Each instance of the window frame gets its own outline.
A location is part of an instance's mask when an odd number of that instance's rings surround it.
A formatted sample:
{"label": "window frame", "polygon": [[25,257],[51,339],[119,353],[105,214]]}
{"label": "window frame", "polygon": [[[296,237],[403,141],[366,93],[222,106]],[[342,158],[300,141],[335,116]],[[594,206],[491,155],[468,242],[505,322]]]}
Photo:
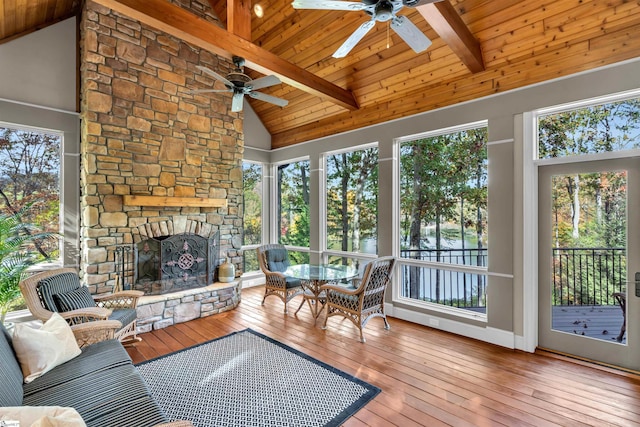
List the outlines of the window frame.
{"label": "window frame", "polygon": [[[321,153],[319,160],[320,164],[319,183],[319,201],[320,205],[319,212],[319,233],[320,237],[319,242],[319,250],[321,254],[321,259],[323,263],[328,263],[329,257],[334,256],[346,258],[366,262],[376,259],[378,256],[378,250],[373,254],[353,252],[337,250],[329,250],[327,247],[327,240],[328,236],[327,229],[327,214],[328,210],[327,203],[327,172],[328,168],[327,163],[328,157],[330,156],[357,151],[362,151],[370,148],[374,148],[378,149],[378,168],[380,163],[379,152],[379,142],[370,142],[370,143],[353,146]],[[377,223],[376,230],[376,237],[379,233]]]}
{"label": "window frame", "polygon": [[[485,127],[488,131],[489,121],[485,119],[477,121],[395,138],[393,142],[394,170],[394,214],[395,220],[393,226],[393,254],[396,258],[399,266],[396,270],[396,277],[395,284],[392,289],[392,302],[398,303],[418,309],[426,309],[430,311],[445,314],[453,317],[469,319],[486,323],[488,322],[489,303],[487,303],[485,314],[464,309],[431,302],[418,300],[403,296],[401,291],[402,281],[402,266],[412,266],[424,268],[480,275],[484,277],[486,282],[485,295],[486,299],[491,275],[488,266],[482,267],[431,261],[409,259],[401,257],[400,232],[401,204],[401,145],[405,142]],[[487,204],[487,233],[491,233],[489,208]],[[490,177],[490,167],[488,162],[487,167],[487,187]],[[489,135],[487,131],[486,150],[491,145]]]}
{"label": "window frame", "polygon": [[[64,131],[50,129],[29,125],[25,125],[3,121],[0,121],[0,128],[11,129],[19,131],[41,133],[55,135],[60,138],[59,154],[58,189],[59,193],[58,208],[58,233],[62,236],[66,237],[64,216],[65,210],[65,159],[65,136]],[[59,239],[58,246],[58,256],[47,263],[42,263],[38,264],[58,265],[62,265],[65,258],[65,247],[64,242],[67,238]],[[37,265],[34,269],[38,269]]]}
{"label": "window frame", "polygon": [[633,98],[640,98],[640,89],[634,89],[598,97],[590,98],[573,102],[566,103],[534,110],[530,113],[530,117],[533,122],[533,144],[531,156],[535,165],[549,165],[601,160],[624,158],[636,156],[640,153],[640,148],[596,153],[591,153],[549,158],[540,158],[539,142],[539,117],[547,115],[573,111],[578,109],[591,107],[599,105],[623,101]]}
{"label": "window frame", "polygon": [[[311,192],[313,182],[311,179],[311,160],[309,156],[302,156],[276,162],[270,164],[270,173],[273,178],[271,184],[269,195],[271,201],[270,205],[273,215],[271,215],[269,227],[269,234],[270,236],[269,243],[279,243],[280,239],[280,231],[278,228],[278,222],[280,214],[279,206],[277,205],[278,179],[278,166],[285,164],[289,164],[304,161],[309,162],[310,168],[310,183],[309,187]],[[310,246],[306,247],[303,247],[291,245],[284,245],[288,250],[298,252],[311,253]],[[309,237],[311,243],[311,234]]]}
{"label": "window frame", "polygon": [[[255,250],[259,247],[262,246],[267,239],[268,231],[268,221],[263,220],[266,218],[265,212],[267,211],[269,200],[268,189],[268,185],[266,181],[267,176],[266,172],[269,168],[269,164],[263,162],[244,159],[242,160],[243,166],[243,172],[244,170],[244,164],[248,163],[261,166],[261,188],[262,192],[261,209],[261,218],[263,219],[261,223],[261,235],[260,242],[256,244],[246,245],[244,243],[244,235],[243,238],[243,244],[241,248],[243,255],[243,267],[247,264],[244,260],[244,253],[247,251]],[[243,274],[249,274],[260,273],[259,264],[257,270],[245,271],[243,270]],[[243,224],[244,222],[244,201],[243,199]],[[243,187],[244,185],[244,173],[243,175]]]}

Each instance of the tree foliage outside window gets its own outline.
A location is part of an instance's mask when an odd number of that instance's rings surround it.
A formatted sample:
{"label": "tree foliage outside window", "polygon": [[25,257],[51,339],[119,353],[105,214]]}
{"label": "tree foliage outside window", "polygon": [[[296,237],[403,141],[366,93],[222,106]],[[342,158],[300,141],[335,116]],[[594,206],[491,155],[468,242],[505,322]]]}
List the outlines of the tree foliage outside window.
{"label": "tree foliage outside window", "polygon": [[327,178],[327,248],[331,250],[338,250],[346,252],[366,253],[377,254],[377,224],[378,174],[378,148],[368,148],[368,149],[342,153],[328,156],[326,160]]}
{"label": "tree foliage outside window", "polygon": [[[277,191],[278,233],[279,243],[299,247],[309,247],[310,228],[309,209],[309,167],[309,160],[277,165]],[[298,254],[289,252],[293,263],[301,263],[305,262]]]}
{"label": "tree foliage outside window", "polygon": [[[626,184],[627,174],[623,171],[605,171],[593,173],[580,173],[554,176],[552,183],[552,232],[554,272],[554,303],[560,305],[613,304],[612,295],[626,279]],[[640,148],[640,98],[634,98],[538,116],[538,142],[539,158],[556,158],[636,149]],[[596,258],[599,262],[585,262]]]}
{"label": "tree foliage outside window", "polygon": [[[0,127],[0,210],[7,215],[13,215],[30,206],[25,212],[23,220],[38,227],[41,231],[58,233],[60,229],[59,215],[60,211],[60,178],[61,156],[61,136],[56,134],[5,127]],[[58,249],[57,243],[54,238],[39,249],[46,253],[46,257],[58,257]]]}
{"label": "tree foliage outside window", "polygon": [[[262,243],[263,209],[263,189],[262,184],[263,166],[257,163],[243,162],[243,203],[244,207],[243,216],[243,246],[259,245]],[[246,272],[259,270],[259,266],[255,249],[251,248],[244,250],[244,260],[243,271]]]}
{"label": "tree foliage outside window", "polygon": [[256,245],[262,242],[262,169],[262,165],[248,162],[243,162],[243,194],[244,210],[243,214],[244,230],[244,245]]}
{"label": "tree foliage outside window", "polygon": [[640,148],[640,98],[631,99],[585,107],[563,112],[538,116],[538,156],[543,159],[634,149]]}
{"label": "tree foliage outside window", "polygon": [[[403,142],[400,147],[400,244],[402,257],[425,261],[481,266],[486,266],[487,232],[487,127],[480,127]],[[459,307],[484,306],[485,276],[447,273],[447,269],[427,271],[420,267],[407,267],[403,273],[403,291],[406,297]]]}

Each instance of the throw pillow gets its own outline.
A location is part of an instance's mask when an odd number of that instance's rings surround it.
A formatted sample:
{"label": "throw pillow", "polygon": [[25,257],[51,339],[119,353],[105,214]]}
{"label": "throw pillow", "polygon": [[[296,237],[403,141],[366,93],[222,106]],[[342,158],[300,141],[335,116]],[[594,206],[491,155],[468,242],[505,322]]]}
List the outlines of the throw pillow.
{"label": "throw pillow", "polygon": [[70,327],[64,319],[56,312],[49,318],[39,330],[20,323],[16,324],[13,337],[13,347],[22,370],[25,383],[29,383],[57,366],[70,360],[79,355],[81,351]]}
{"label": "throw pillow", "polygon": [[20,406],[18,407],[0,407],[0,421],[5,421],[10,427],[9,421],[14,421],[19,423],[18,425],[22,427],[87,427],[79,413],[74,408],[55,406]]}
{"label": "throw pillow", "polygon": [[37,291],[43,305],[46,309],[53,312],[58,311],[53,295],[71,291],[80,287],[79,277],[76,273],[68,272],[64,273],[54,274],[38,281]]}
{"label": "throw pillow", "polygon": [[80,286],[80,287],[71,291],[54,295],[53,297],[59,312],[71,311],[71,310],[91,307],[95,307],[95,302],[89,290],[86,286]]}

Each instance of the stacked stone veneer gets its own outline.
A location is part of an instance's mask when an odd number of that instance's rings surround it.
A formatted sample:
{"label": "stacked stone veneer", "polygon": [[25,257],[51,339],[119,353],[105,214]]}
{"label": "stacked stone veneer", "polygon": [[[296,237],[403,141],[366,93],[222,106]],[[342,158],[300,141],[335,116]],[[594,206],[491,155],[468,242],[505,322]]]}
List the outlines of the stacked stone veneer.
{"label": "stacked stone veneer", "polygon": [[[94,293],[111,291],[115,282],[114,250],[117,245],[131,244],[141,224],[169,220],[178,223],[191,219],[212,224],[219,229],[221,236],[221,256],[230,256],[235,264],[237,275],[241,273],[240,252],[242,229],[242,192],[243,114],[230,112],[231,98],[225,94],[190,94],[189,89],[213,87],[214,81],[197,69],[196,65],[204,65],[224,75],[233,65],[226,60],[87,0],[84,6],[80,25],[81,43],[81,213],[81,272],[84,281]],[[122,195],[143,195],[217,198],[228,200],[226,208],[123,206]],[[183,0],[175,3],[212,22],[216,19],[207,2]]]}
{"label": "stacked stone veneer", "polygon": [[217,283],[203,288],[188,290],[171,294],[141,297],[137,310],[137,331],[141,333],[170,326],[174,324],[212,315],[233,309],[240,303],[241,295],[241,280],[228,283]]}

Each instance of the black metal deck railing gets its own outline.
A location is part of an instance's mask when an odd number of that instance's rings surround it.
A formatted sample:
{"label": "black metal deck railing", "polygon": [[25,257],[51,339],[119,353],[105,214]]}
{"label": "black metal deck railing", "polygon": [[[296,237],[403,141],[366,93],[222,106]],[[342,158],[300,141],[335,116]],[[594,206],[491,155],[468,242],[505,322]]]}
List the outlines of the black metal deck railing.
{"label": "black metal deck railing", "polygon": [[627,279],[626,262],[626,253],[625,248],[553,248],[553,305],[615,305],[614,293],[625,291],[624,285]]}
{"label": "black metal deck railing", "polygon": [[[442,269],[402,265],[402,295],[406,297],[450,306],[484,312],[486,305],[486,276],[482,274],[468,273]],[[485,267],[487,263],[487,248],[474,249],[436,249],[402,250],[401,257],[405,258],[463,265]]]}
{"label": "black metal deck railing", "polygon": [[[624,285],[626,281],[626,252],[624,248],[553,248],[553,306],[582,305],[615,305],[614,292],[625,292]],[[483,310],[485,306],[487,280],[484,274],[466,273],[442,269],[403,265],[401,290],[404,297],[437,303],[466,309]],[[477,249],[441,249],[401,250],[401,258],[424,260],[464,265],[487,266],[487,248]]]}

